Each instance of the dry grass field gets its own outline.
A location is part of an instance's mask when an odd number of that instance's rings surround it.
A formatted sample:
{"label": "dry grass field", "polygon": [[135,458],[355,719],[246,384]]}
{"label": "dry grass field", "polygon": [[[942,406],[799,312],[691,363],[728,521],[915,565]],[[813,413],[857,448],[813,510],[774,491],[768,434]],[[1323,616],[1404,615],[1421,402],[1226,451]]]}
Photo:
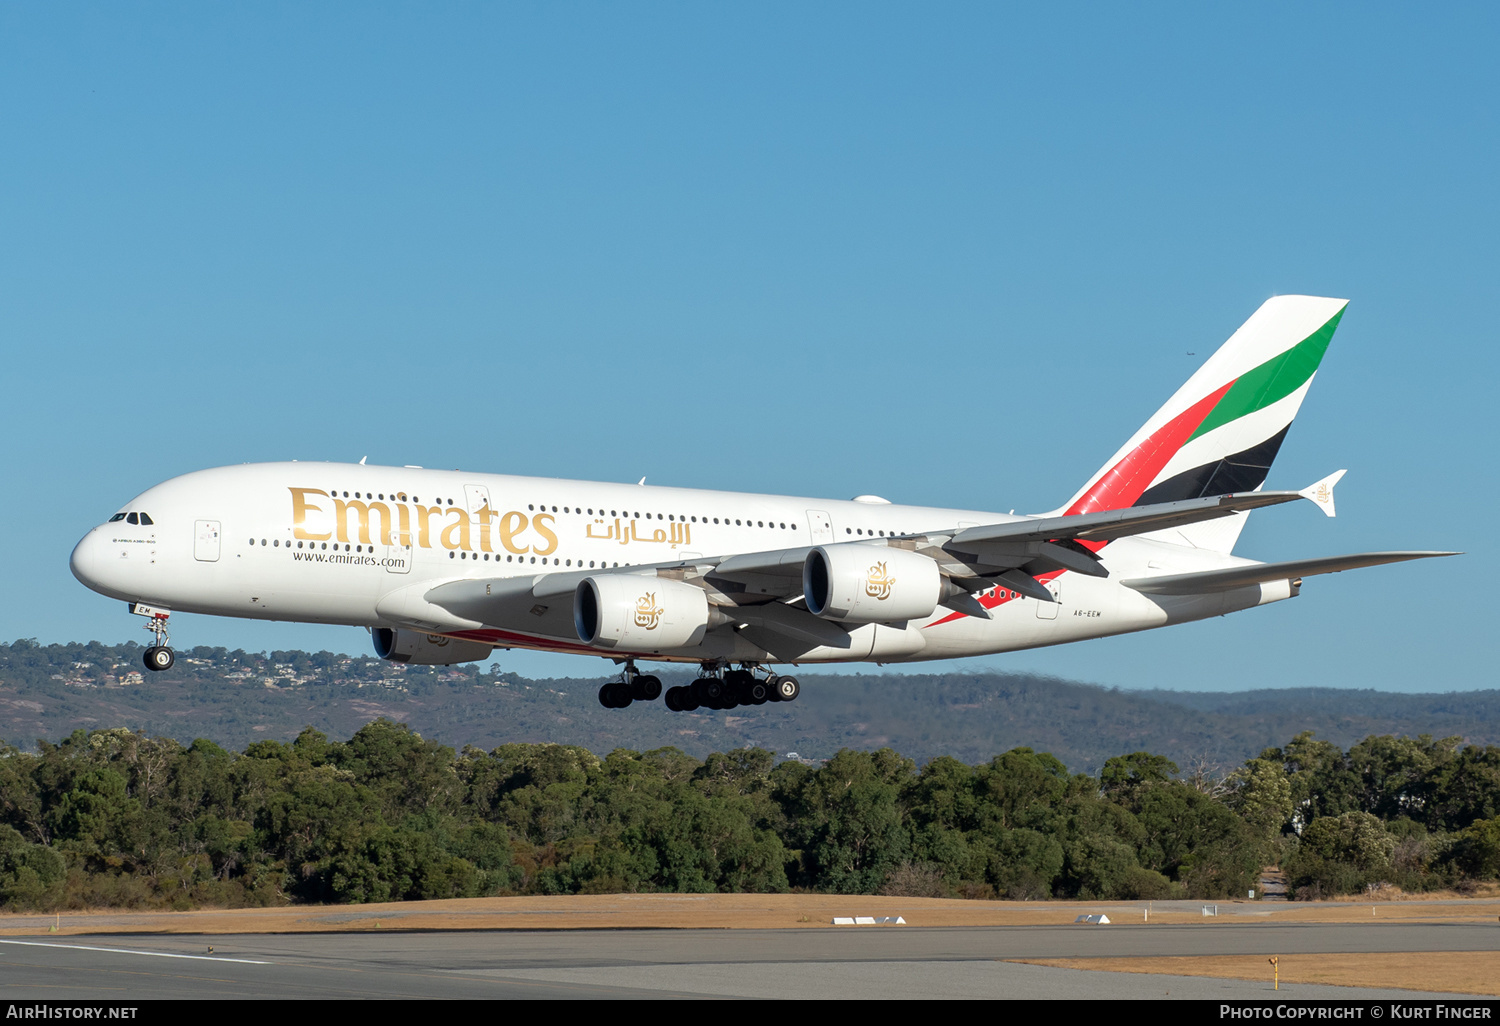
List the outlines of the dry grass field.
{"label": "dry grass field", "polygon": [[[1278,957],[1281,985],[1314,984],[1405,989],[1495,996],[1500,994],[1500,952],[1425,952],[1421,953],[1325,954]],[[1013,961],[1075,969],[1258,980],[1272,983],[1272,967],[1263,956],[1197,956],[1187,957],[1063,959],[1029,959]]]}

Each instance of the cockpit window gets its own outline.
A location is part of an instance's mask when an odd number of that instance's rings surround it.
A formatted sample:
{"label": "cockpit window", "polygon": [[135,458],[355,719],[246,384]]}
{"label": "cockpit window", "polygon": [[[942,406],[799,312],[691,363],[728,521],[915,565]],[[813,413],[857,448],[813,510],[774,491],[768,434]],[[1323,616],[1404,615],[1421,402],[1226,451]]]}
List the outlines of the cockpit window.
{"label": "cockpit window", "polygon": [[143,525],[154,525],[154,523],[147,513],[142,512],[140,515],[140,523]]}
{"label": "cockpit window", "polygon": [[113,523],[125,519],[126,515],[124,512],[113,515],[108,522]]}
{"label": "cockpit window", "polygon": [[132,524],[139,524],[139,515],[135,512],[130,512],[127,517],[127,523]]}

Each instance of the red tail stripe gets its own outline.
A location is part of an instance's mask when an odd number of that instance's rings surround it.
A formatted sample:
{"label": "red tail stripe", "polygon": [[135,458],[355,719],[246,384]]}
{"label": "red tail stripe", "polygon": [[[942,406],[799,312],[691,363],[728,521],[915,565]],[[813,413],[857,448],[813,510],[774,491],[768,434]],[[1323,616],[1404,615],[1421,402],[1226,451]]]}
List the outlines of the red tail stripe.
{"label": "red tail stripe", "polygon": [[1234,384],[1233,380],[1181,413],[1151,435],[1106,472],[1066,512],[1067,516],[1129,507],[1138,499]]}

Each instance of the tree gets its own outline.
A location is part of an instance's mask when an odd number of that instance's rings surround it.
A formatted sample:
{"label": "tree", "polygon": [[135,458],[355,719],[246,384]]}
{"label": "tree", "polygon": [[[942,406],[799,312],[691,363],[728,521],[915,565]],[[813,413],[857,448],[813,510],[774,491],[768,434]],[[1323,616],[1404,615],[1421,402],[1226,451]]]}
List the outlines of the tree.
{"label": "tree", "polygon": [[1255,836],[1266,842],[1272,841],[1287,827],[1295,810],[1292,784],[1281,761],[1263,756],[1250,760],[1227,778],[1228,793],[1226,799],[1228,806],[1238,814]]}
{"label": "tree", "polygon": [[1430,735],[1422,735],[1417,739],[1387,736],[1369,736],[1350,749],[1347,760],[1350,768],[1362,784],[1361,803],[1363,810],[1385,820],[1406,816],[1426,821],[1436,773],[1454,759],[1460,737],[1449,737],[1435,743]]}
{"label": "tree", "polygon": [[787,796],[782,806],[789,821],[789,832],[803,852],[803,879],[809,886],[838,893],[874,893],[891,870],[910,860],[911,838],[899,799],[915,772],[915,764],[886,748],[873,753],[844,749],[807,778],[795,794]]}
{"label": "tree", "polygon": [[1283,750],[1268,750],[1262,757],[1282,758],[1291,786],[1295,811],[1293,815],[1294,823],[1299,827],[1319,817],[1335,816],[1361,808],[1362,783],[1350,769],[1343,752],[1331,743],[1315,740],[1312,730],[1299,733]]}
{"label": "tree", "polygon": [[51,907],[61,899],[67,864],[60,855],[47,846],[30,843],[12,827],[0,825],[0,902],[10,908],[34,909]]}
{"label": "tree", "polygon": [[1130,806],[1142,791],[1151,785],[1168,781],[1178,773],[1178,766],[1168,758],[1142,751],[1107,759],[1100,773],[1100,786],[1104,794],[1125,805]]}

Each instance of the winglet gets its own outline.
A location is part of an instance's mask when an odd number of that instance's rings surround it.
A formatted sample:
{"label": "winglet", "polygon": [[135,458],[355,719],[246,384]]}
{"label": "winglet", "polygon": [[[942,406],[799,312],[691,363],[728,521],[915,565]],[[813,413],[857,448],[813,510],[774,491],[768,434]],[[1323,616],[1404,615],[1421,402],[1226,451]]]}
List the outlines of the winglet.
{"label": "winglet", "polygon": [[1347,470],[1339,470],[1315,483],[1307,488],[1300,490],[1298,494],[1318,505],[1326,515],[1331,518],[1335,516],[1335,506],[1333,492],[1334,487],[1345,474]]}

